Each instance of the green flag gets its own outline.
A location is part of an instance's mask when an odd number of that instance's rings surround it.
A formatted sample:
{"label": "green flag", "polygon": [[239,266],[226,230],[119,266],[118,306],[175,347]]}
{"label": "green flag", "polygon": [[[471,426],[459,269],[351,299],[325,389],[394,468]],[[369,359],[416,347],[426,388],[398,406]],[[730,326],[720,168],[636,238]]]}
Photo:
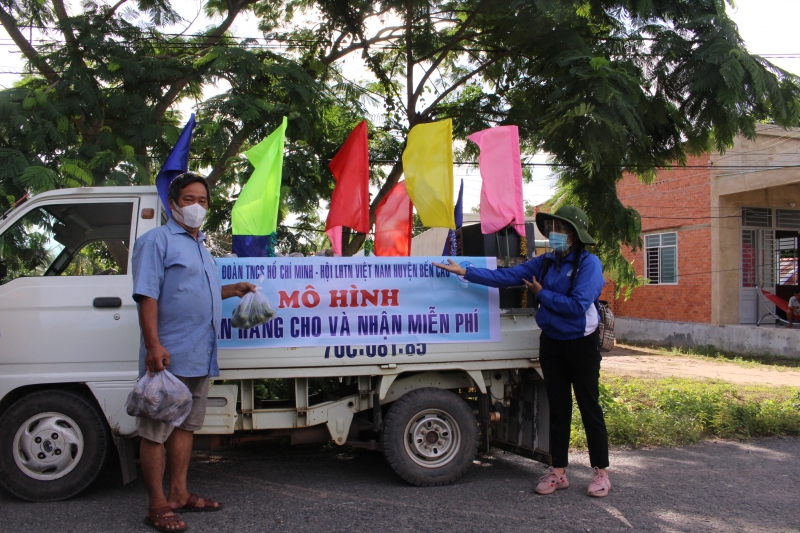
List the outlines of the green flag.
{"label": "green flag", "polygon": [[281,125],[265,139],[244,154],[254,167],[254,171],[235,203],[232,212],[232,234],[239,235],[266,236],[276,231],[282,173],[283,159],[287,118],[284,117]]}

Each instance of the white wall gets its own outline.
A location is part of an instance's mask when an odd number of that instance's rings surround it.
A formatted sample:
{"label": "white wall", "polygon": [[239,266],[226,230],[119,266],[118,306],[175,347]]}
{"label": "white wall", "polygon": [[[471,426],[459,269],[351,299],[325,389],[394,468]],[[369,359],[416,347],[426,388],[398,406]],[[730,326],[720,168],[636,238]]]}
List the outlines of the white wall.
{"label": "white wall", "polygon": [[747,354],[770,355],[791,358],[800,358],[800,329],[777,328],[773,325],[754,326],[750,325],[716,325],[696,323],[650,320],[616,317],[615,322],[615,333],[618,340],[624,342],[646,343],[661,346],[701,347],[710,345],[721,351],[737,354]]}

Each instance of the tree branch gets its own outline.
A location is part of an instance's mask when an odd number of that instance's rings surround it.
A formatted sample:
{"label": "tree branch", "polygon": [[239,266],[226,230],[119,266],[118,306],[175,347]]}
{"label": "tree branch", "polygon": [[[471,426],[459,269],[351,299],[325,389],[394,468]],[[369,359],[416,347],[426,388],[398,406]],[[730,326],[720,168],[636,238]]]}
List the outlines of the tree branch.
{"label": "tree branch", "polygon": [[370,206],[370,226],[374,225],[375,221],[375,213],[382,200],[394,187],[399,181],[403,173],[403,166],[402,159],[399,159],[393,166],[388,176],[373,200]]}
{"label": "tree branch", "polygon": [[[337,37],[332,44],[329,56],[339,52],[340,51],[339,47],[348,34],[348,33],[344,32],[340,32],[340,33]],[[328,64],[330,63],[325,63]]]}
{"label": "tree branch", "polygon": [[116,11],[118,9],[128,0],[119,0],[116,4],[111,7],[110,8],[103,19],[104,22],[106,22],[112,18]]}
{"label": "tree branch", "polygon": [[[242,0],[230,6],[227,16],[220,25],[207,35],[203,42],[197,45],[202,48],[212,46],[217,43],[233,23],[235,19],[242,10],[249,5],[256,3],[259,0]],[[175,101],[183,89],[193,80],[197,77],[198,73],[193,70],[190,73],[175,81],[170,88],[164,95],[154,109],[154,114],[153,119],[157,121],[161,120],[167,111]]]}
{"label": "tree branch", "polygon": [[322,61],[326,66],[357,50],[364,49],[366,50],[371,45],[381,42],[390,41],[395,39],[399,36],[394,35],[393,33],[385,37],[381,37],[380,34],[385,32],[384,30],[390,30],[392,31],[403,28],[385,28],[375,37],[362,41],[361,40],[335,52],[332,51],[329,55],[323,58]]}
{"label": "tree branch", "polygon": [[488,61],[475,70],[464,76],[452,84],[435,99],[420,115],[423,119],[428,119],[435,108],[446,96],[465,83],[474,76],[496,63],[508,55],[508,51],[503,53]]}
{"label": "tree branch", "polygon": [[74,53],[78,51],[76,40],[73,30],[69,22],[69,16],[66,10],[63,0],[53,0],[54,9],[58,19],[60,28],[65,38],[66,46],[71,53]]}
{"label": "tree branch", "polygon": [[438,57],[433,62],[431,66],[425,73],[421,79],[416,89],[410,98],[414,98],[414,105],[424,89],[424,85],[429,78],[433,71],[437,69],[447,56],[455,45],[461,40],[475,18],[491,0],[484,0],[467,18],[453,37],[442,47]]}
{"label": "tree branch", "polygon": [[224,152],[220,157],[217,163],[206,178],[212,189],[221,176],[228,168],[228,161],[239,152],[243,144],[254,130],[253,126],[245,126],[235,134],[232,137],[228,146]]}
{"label": "tree branch", "polygon": [[50,84],[54,84],[59,82],[61,78],[39,53],[35,49],[27,39],[23,36],[18,27],[14,18],[0,4],[0,22],[3,26],[14,42],[32,65],[39,71]]}
{"label": "tree branch", "polygon": [[409,124],[409,129],[413,128],[415,121],[415,105],[413,81],[413,70],[414,66],[412,45],[413,41],[413,0],[407,0],[406,13],[406,84],[407,100],[406,107]]}

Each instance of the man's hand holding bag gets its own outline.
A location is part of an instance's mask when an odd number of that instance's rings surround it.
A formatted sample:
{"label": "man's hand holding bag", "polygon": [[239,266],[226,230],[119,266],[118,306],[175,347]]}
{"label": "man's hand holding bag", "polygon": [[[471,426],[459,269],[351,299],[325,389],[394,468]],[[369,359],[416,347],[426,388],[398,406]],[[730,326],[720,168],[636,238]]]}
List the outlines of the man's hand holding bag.
{"label": "man's hand holding bag", "polygon": [[147,372],[139,381],[128,397],[126,404],[127,413],[131,416],[143,417],[170,424],[176,427],[180,426],[189,414],[192,406],[192,395],[187,386],[166,369],[157,373]]}

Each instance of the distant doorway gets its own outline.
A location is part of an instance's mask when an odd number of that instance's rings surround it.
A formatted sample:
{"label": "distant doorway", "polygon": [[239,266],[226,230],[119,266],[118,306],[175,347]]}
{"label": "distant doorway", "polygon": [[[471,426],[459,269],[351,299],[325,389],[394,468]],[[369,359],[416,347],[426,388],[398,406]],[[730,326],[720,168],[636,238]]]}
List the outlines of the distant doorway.
{"label": "distant doorway", "polygon": [[[800,234],[796,231],[788,231],[778,230],[776,233],[776,258],[777,262],[776,287],[776,295],[784,300],[788,301],[795,293],[800,285],[798,278],[798,267],[800,264],[799,241]],[[785,312],[778,310],[778,315],[785,319]]]}
{"label": "distant doorway", "polygon": [[[761,316],[768,315],[760,323],[774,323],[775,319],[767,311],[758,296],[757,287],[771,292],[786,301],[794,294],[800,284],[798,269],[800,265],[800,209],[783,209],[742,207],[741,250],[740,324],[755,324]],[[783,317],[784,313],[777,309],[770,303],[769,310]]]}
{"label": "distant doorway", "polygon": [[[771,229],[742,229],[740,311],[740,324],[755,324],[760,314],[764,314],[764,309],[759,307],[758,287],[773,292],[775,291],[775,231]],[[774,318],[768,316],[761,323],[774,323]],[[770,309],[774,311],[774,304],[770,304]]]}

